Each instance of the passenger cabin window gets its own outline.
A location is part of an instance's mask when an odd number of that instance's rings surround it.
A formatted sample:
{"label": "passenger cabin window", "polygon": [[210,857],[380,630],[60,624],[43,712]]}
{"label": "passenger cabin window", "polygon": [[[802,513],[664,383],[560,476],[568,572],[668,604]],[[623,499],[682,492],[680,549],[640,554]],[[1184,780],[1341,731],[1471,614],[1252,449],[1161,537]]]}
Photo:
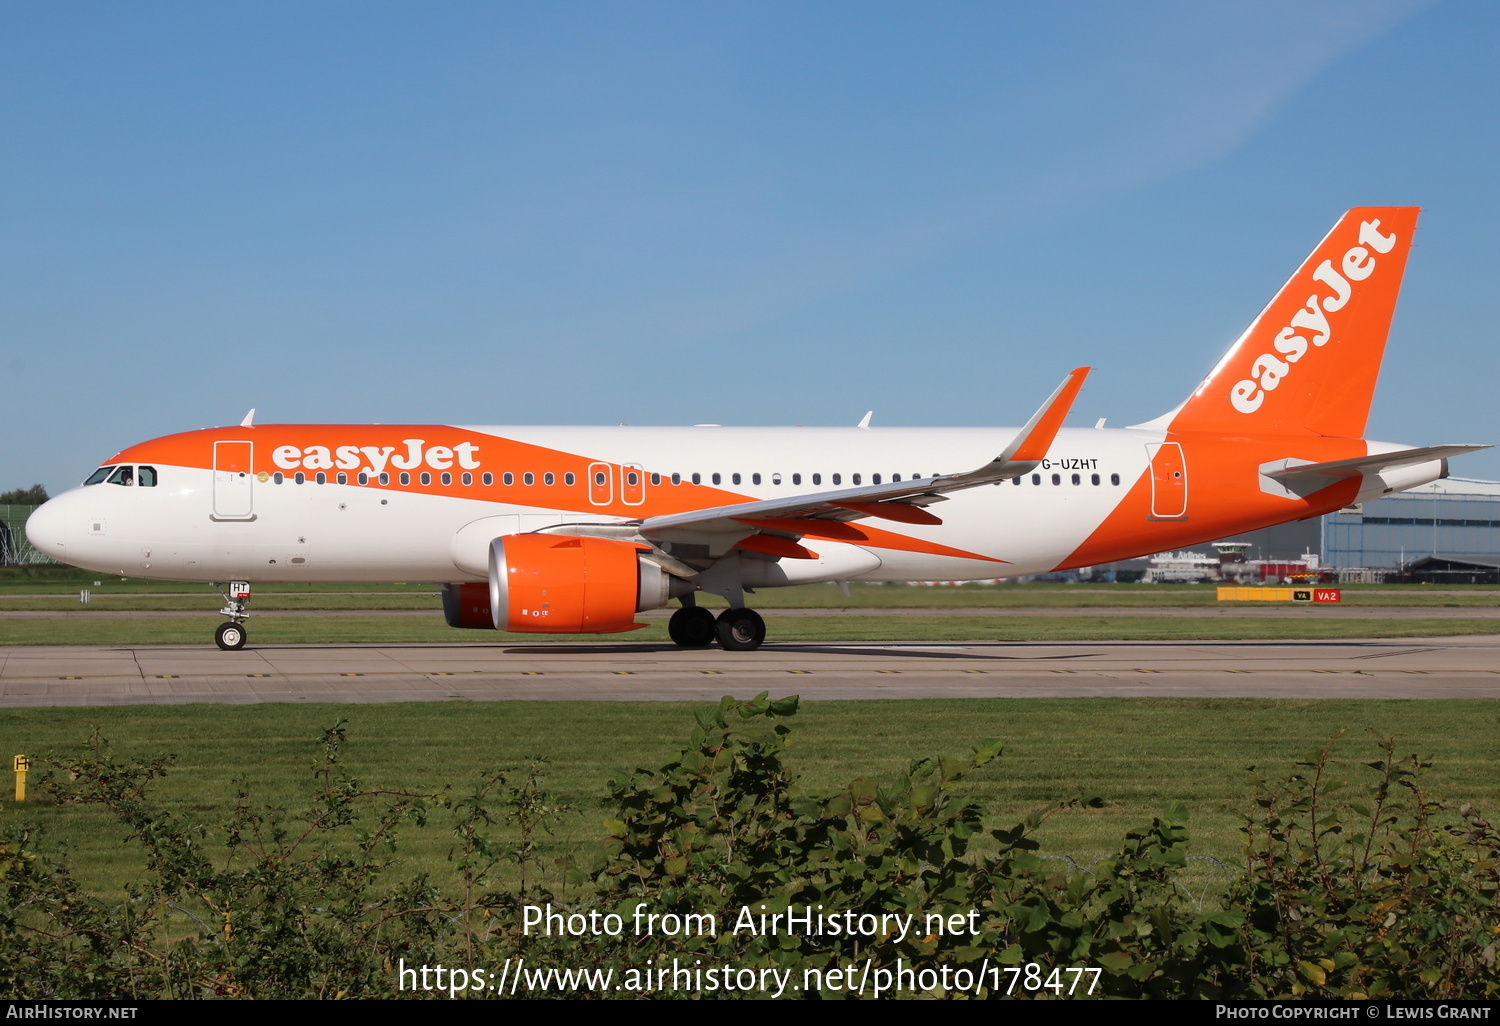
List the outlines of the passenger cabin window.
{"label": "passenger cabin window", "polygon": [[466,472],[461,475],[461,480],[463,485],[468,486],[472,485],[473,481],[473,474]]}
{"label": "passenger cabin window", "polygon": [[134,468],[128,465],[119,467],[108,477],[108,483],[125,486],[133,486],[134,482]]}
{"label": "passenger cabin window", "polygon": [[841,485],[841,473],[834,473],[831,478],[833,485]]}
{"label": "passenger cabin window", "polygon": [[[284,474],[278,471],[279,472],[274,473],[272,477],[273,482],[278,485],[284,482]],[[365,475],[361,474],[361,483],[364,483],[364,479]]]}
{"label": "passenger cabin window", "polygon": [[792,484],[800,486],[802,482],[800,473],[794,473],[792,476]]}
{"label": "passenger cabin window", "polygon": [[410,484],[411,480],[410,474],[406,472],[402,472],[398,479],[400,484],[404,486]]}
{"label": "passenger cabin window", "polygon": [[390,485],[390,477],[389,473],[382,472],[384,473],[379,474],[379,483],[382,485]]}
{"label": "passenger cabin window", "polygon": [[115,469],[113,465],[107,465],[98,469],[90,475],[84,483],[85,486],[98,484],[106,480],[112,471]]}
{"label": "passenger cabin window", "polygon": [[510,472],[505,472],[503,475],[503,485],[509,486],[514,484],[514,475]]}
{"label": "passenger cabin window", "polygon": [[1031,478],[1033,485],[1041,485],[1041,476],[1038,474],[1033,474]]}
{"label": "passenger cabin window", "polygon": [[860,485],[862,482],[861,474],[855,472],[852,476],[851,480],[854,485]]}
{"label": "passenger cabin window", "polygon": [[1076,486],[1081,484],[1081,479],[1080,475],[1075,473],[1071,475],[1071,483]]}
{"label": "passenger cabin window", "polygon": [[535,481],[535,475],[531,472],[525,472],[523,475],[523,483],[528,486],[534,485]]}
{"label": "passenger cabin window", "polygon": [[446,486],[452,484],[452,474],[448,472],[441,473],[441,484]]}
{"label": "passenger cabin window", "polygon": [[[357,481],[359,485],[367,485],[369,480],[369,475],[361,471],[357,476]],[[278,484],[280,482],[282,475],[278,473],[273,476]]]}
{"label": "passenger cabin window", "polygon": [[548,472],[543,474],[543,483],[549,486],[554,485],[556,479],[554,473]]}
{"label": "passenger cabin window", "polygon": [[1100,475],[1096,474],[1091,474],[1091,485],[1098,486],[1101,482]]}
{"label": "passenger cabin window", "polygon": [[571,472],[567,472],[564,476],[564,484],[570,486],[574,485],[577,481],[575,474]]}
{"label": "passenger cabin window", "polygon": [[694,472],[691,476],[691,480],[694,485],[698,485],[701,484],[701,474],[698,472]]}
{"label": "passenger cabin window", "polygon": [[721,484],[721,474],[715,471],[712,475],[712,482],[715,486]]}
{"label": "passenger cabin window", "polygon": [[492,473],[484,472],[481,479],[484,486],[491,486],[494,482],[494,478]]}
{"label": "passenger cabin window", "polygon": [[420,474],[420,484],[424,486],[431,485],[432,477],[429,472],[424,472]]}
{"label": "passenger cabin window", "polygon": [[299,485],[305,483],[306,478],[304,472],[299,471],[294,474],[294,482]]}
{"label": "passenger cabin window", "polygon": [[1120,476],[1116,473],[1110,475],[1110,481],[1112,485],[1118,486],[1120,483]]}
{"label": "passenger cabin window", "polygon": [[315,482],[320,485],[327,483],[327,475],[323,472],[318,472],[315,476]]}
{"label": "passenger cabin window", "polygon": [[752,483],[756,485],[761,484],[761,474],[757,472],[752,474]]}
{"label": "passenger cabin window", "polygon": [[654,472],[650,474],[650,484],[653,486],[660,486],[662,478],[660,473]]}
{"label": "passenger cabin window", "polygon": [[348,473],[340,471],[336,476],[336,480],[339,485],[346,485],[348,482]]}
{"label": "passenger cabin window", "polygon": [[734,485],[738,485],[741,484],[741,474],[737,472],[732,474],[731,480]]}
{"label": "passenger cabin window", "polygon": [[670,480],[673,485],[680,485],[682,481],[680,472],[675,472],[671,474]]}
{"label": "passenger cabin window", "polygon": [[821,485],[821,473],[815,473],[811,475],[812,485]]}

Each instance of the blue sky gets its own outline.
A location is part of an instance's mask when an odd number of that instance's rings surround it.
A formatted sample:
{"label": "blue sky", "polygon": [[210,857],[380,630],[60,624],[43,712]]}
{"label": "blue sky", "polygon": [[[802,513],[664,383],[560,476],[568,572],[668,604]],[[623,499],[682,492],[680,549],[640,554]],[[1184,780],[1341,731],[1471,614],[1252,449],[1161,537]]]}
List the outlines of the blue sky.
{"label": "blue sky", "polygon": [[[1408,203],[1424,207],[1369,434],[1411,444],[1499,442],[1497,326],[1500,5],[1485,3],[570,3],[0,3],[1,365],[0,490],[40,481],[59,492],[123,445],[174,431],[237,422],[252,405],[263,422],[852,424],[873,407],[876,425],[1016,425],[1073,365],[1096,367],[1071,423],[1134,424],[1176,405],[1348,206]],[[1456,460],[1454,473],[1500,479],[1500,455]]]}

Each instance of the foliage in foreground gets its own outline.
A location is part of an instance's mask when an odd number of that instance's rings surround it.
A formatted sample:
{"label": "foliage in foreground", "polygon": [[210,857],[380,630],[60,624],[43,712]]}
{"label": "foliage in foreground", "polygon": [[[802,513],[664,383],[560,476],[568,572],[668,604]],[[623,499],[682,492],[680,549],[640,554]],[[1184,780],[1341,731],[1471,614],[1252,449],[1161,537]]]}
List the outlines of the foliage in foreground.
{"label": "foliage in foreground", "polygon": [[[609,971],[621,990],[551,979],[527,996],[635,996],[673,990],[642,971],[671,963],[791,972],[803,996],[849,996],[854,978],[837,970],[916,971],[896,996],[915,996],[938,979],[968,981],[968,995],[1048,996],[1079,981],[1069,968],[1100,967],[1096,996],[1494,998],[1500,840],[1473,808],[1448,809],[1423,792],[1419,760],[1394,758],[1394,743],[1383,741],[1362,786],[1332,779],[1331,746],[1309,756],[1277,784],[1255,774],[1243,863],[1208,900],[1189,889],[1187,810],[1175,804],[1149,826],[1126,835],[1116,855],[1088,869],[1036,855],[1035,830],[1058,809],[1099,804],[1079,797],[1040,810],[1011,827],[991,825],[982,808],[954,797],[952,784],[1000,754],[998,742],[980,742],[968,759],[919,759],[896,781],[855,780],[833,794],[807,794],[782,760],[798,700],[761,697],[701,712],[690,742],[671,763],[611,785],[600,853],[591,864],[539,865],[535,843],[558,810],[543,788],[541,761],[480,779],[466,795],[365,789],[341,768],[342,726],[323,732],[306,807],[293,811],[260,807],[244,791],[219,829],[190,826],[152,805],[150,787],[168,763],[122,764],[97,735],[80,756],[55,760],[42,792],[56,803],[104,806],[146,857],[147,871],[118,906],[83,894],[66,869],[34,854],[24,833],[0,844],[0,991],[14,998],[191,997],[349,997],[438,993],[410,967],[445,965],[445,989],[476,997],[520,967]],[[451,817],[457,888],[401,873],[399,829],[432,816]],[[786,910],[889,924],[872,934],[734,928]],[[514,865],[503,890],[494,883],[501,863]],[[546,937],[539,908],[561,917]]]}

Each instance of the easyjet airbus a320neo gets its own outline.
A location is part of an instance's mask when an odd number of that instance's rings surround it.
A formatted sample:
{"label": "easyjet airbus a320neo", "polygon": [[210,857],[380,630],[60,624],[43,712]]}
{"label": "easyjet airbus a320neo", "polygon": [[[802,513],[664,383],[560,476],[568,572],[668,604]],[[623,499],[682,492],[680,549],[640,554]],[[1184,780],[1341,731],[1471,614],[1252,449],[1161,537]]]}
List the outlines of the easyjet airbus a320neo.
{"label": "easyjet airbus a320neo", "polygon": [[[32,515],[26,530],[36,549],[63,562],[111,574],[229,584],[218,646],[241,648],[253,582],[427,581],[442,584],[444,612],[450,626],[536,633],[614,633],[638,628],[637,613],[680,600],[669,631],[677,645],[754,649],[765,639],[765,623],[745,602],[758,589],[817,582],[989,579],[1101,564],[1319,515],[1446,476],[1447,458],[1484,445],[1400,446],[1362,438],[1418,209],[1384,207],[1349,210],[1186,401],[1155,421],[1118,430],[1061,428],[1088,370],[1074,369],[1022,429],[545,427],[252,425],[172,435],[129,447]],[[698,591],[724,596],[730,608],[716,617],[693,601]]]}

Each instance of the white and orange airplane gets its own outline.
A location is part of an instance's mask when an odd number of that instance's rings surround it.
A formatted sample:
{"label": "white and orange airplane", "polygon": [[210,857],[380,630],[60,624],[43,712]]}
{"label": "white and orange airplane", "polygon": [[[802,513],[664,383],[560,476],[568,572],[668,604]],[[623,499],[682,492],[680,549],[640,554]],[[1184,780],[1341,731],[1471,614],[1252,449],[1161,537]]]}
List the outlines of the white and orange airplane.
{"label": "white and orange airplane", "polygon": [[[1075,369],[1022,429],[545,427],[253,425],[253,410],[238,427],[179,433],[129,447],[32,515],[26,531],[36,549],[65,563],[111,574],[230,584],[215,641],[226,650],[244,646],[251,585],[258,582],[431,582],[440,584],[450,626],[537,633],[614,633],[640,627],[636,613],[681,601],[668,626],[677,645],[749,650],[763,643],[765,623],[745,602],[755,589],[819,582],[984,579],[1090,566],[1308,518],[1447,476],[1447,458],[1485,445],[1407,447],[1362,438],[1419,210],[1384,206],[1349,210],[1186,401],[1154,421],[1118,430],[1061,428],[1089,369]],[[730,608],[716,617],[693,601],[698,591],[724,596]]]}

